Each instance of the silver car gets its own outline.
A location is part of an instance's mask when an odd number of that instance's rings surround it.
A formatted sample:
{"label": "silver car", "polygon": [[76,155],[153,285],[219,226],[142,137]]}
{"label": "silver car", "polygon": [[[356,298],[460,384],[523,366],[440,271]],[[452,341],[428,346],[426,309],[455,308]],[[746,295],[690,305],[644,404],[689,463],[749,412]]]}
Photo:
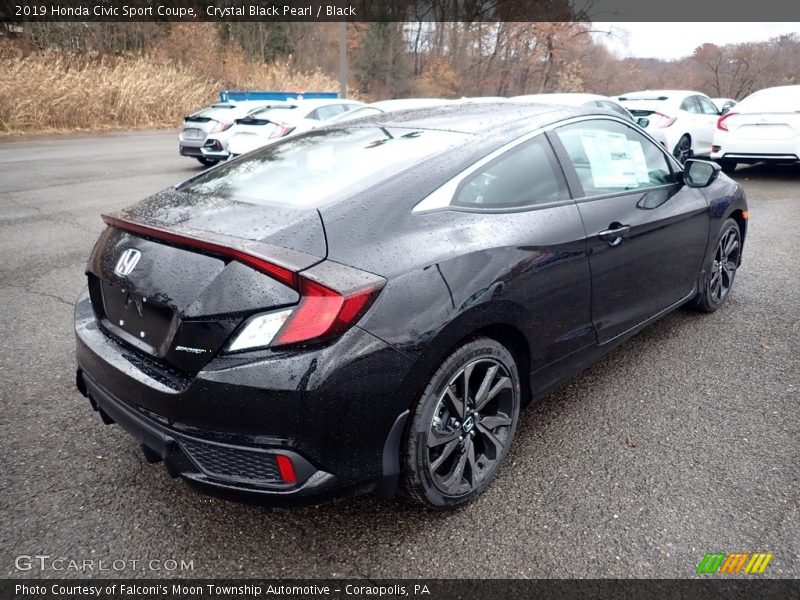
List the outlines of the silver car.
{"label": "silver car", "polygon": [[213,135],[215,140],[222,146],[226,144],[228,132],[236,119],[244,117],[276,102],[264,101],[242,101],[240,102],[232,102],[216,103],[190,115],[185,117],[182,129],[179,135],[179,153],[184,156],[195,158],[204,165],[209,166],[216,164],[221,158],[203,155],[202,149],[206,144],[209,136]]}

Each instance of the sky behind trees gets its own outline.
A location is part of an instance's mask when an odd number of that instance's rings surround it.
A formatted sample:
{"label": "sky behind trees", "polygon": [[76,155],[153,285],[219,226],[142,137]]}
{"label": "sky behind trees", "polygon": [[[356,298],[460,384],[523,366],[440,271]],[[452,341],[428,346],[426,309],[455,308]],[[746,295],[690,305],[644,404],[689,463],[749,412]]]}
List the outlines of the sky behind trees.
{"label": "sky behind trees", "polygon": [[781,35],[795,33],[800,34],[800,22],[774,23],[662,23],[594,22],[593,29],[610,34],[601,33],[595,34],[595,39],[602,43],[620,58],[657,58],[665,60],[674,60],[689,56],[693,53],[695,49],[705,43],[712,43],[716,45],[737,44],[747,42],[762,42]]}

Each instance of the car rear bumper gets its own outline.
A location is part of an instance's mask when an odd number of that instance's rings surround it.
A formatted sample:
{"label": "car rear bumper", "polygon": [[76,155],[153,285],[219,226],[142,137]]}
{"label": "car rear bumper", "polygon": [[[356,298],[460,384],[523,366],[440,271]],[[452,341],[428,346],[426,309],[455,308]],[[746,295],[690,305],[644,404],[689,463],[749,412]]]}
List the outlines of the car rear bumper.
{"label": "car rear bumper", "polygon": [[[94,410],[99,412],[104,423],[109,424],[115,423],[134,437],[141,447],[147,461],[153,463],[163,461],[168,474],[173,477],[181,476],[213,493],[219,492],[271,498],[276,504],[302,503],[303,498],[324,496],[336,489],[336,478],[329,473],[315,468],[301,455],[286,449],[279,450],[214,442],[207,439],[177,432],[139,413],[115,397],[80,368],[77,373],[78,388],[84,391]],[[279,468],[279,456],[291,461],[298,484],[285,481]]]}
{"label": "car rear bumper", "polygon": [[712,159],[722,159],[737,160],[741,162],[775,161],[784,162],[797,162],[800,158],[800,143],[797,139],[781,140],[762,140],[756,139],[738,140],[729,136],[718,136],[714,144],[720,147],[710,155]]}
{"label": "car rear bumper", "polygon": [[187,145],[183,142],[179,144],[179,153],[184,156],[197,157],[203,157],[202,146],[197,146]]}
{"label": "car rear bumper", "polygon": [[[390,495],[399,472],[399,442],[410,400],[400,391],[411,363],[407,357],[356,326],[326,348],[247,359],[242,353],[233,359],[214,359],[205,370],[192,377],[168,372],[144,356],[107,336],[97,324],[86,294],[76,303],[76,353],[78,365],[77,387],[107,424],[117,423],[138,441],[148,462],[163,462],[170,476],[180,476],[210,493],[275,505],[302,504],[375,490]],[[290,461],[295,477],[286,477],[280,467],[281,455]]]}
{"label": "car rear bumper", "polygon": [[218,150],[208,147],[202,147],[201,152],[202,156],[211,159],[215,159],[224,160],[228,159],[231,155],[227,149]]}

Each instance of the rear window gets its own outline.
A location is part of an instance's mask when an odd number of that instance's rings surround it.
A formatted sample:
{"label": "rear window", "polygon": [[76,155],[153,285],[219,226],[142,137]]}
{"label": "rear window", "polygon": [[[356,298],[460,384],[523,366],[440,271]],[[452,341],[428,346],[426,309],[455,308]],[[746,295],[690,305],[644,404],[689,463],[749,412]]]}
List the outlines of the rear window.
{"label": "rear window", "polygon": [[735,106],[732,110],[736,112],[795,112],[800,111],[800,86],[794,87],[787,89],[767,89],[756,92],[747,97]]}
{"label": "rear window", "polygon": [[195,193],[239,200],[251,203],[301,207],[313,207],[321,205],[337,194],[347,191],[356,192],[371,184],[396,174],[434,154],[458,145],[470,138],[468,134],[446,131],[391,127],[350,127],[345,129],[317,130],[282,140],[248,154],[242,158],[221,166],[187,183],[178,189]]}

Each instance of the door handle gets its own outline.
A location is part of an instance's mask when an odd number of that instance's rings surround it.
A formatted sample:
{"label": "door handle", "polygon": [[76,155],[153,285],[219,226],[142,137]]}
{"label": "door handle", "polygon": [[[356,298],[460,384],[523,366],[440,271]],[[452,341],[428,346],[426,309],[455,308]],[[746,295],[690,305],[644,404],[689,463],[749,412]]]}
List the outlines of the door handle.
{"label": "door handle", "polygon": [[599,239],[607,240],[610,246],[618,246],[622,241],[624,235],[628,233],[631,227],[630,225],[625,225],[615,222],[609,225],[609,228],[598,233]]}

